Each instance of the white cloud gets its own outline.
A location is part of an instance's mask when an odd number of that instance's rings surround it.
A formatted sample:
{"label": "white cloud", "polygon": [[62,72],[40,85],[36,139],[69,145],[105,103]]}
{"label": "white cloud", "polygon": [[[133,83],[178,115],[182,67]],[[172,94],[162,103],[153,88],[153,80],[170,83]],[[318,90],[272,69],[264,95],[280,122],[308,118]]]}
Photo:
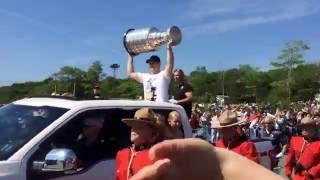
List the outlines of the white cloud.
{"label": "white cloud", "polygon": [[280,1],[276,0],[270,0],[266,1],[260,0],[226,0],[222,1],[216,0],[192,0],[190,8],[186,13],[189,20],[194,25],[184,28],[187,32],[192,34],[215,33],[220,33],[252,25],[269,23],[273,23],[281,21],[290,20],[314,14],[320,12],[320,5],[317,0],[284,0]]}

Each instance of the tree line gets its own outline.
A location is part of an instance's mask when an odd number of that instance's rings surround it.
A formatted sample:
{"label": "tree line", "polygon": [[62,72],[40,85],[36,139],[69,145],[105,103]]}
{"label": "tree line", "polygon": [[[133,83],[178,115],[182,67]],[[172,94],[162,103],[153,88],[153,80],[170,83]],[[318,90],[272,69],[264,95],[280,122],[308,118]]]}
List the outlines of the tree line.
{"label": "tree line", "polygon": [[[302,41],[289,41],[276,59],[271,61],[272,69],[265,71],[247,64],[241,65],[236,68],[211,72],[207,70],[205,66],[199,66],[187,76],[187,80],[192,86],[194,90],[193,93],[196,102],[207,103],[216,102],[216,95],[227,95],[226,102],[230,103],[249,102],[280,104],[284,105],[294,101],[305,101],[313,98],[315,94],[319,93],[320,85],[320,63],[313,63],[305,64],[303,53],[311,48]],[[60,94],[68,92],[81,99],[90,99],[93,94],[93,88],[98,85],[100,88],[102,98],[107,99],[119,98],[132,99],[136,99],[143,95],[143,89],[141,85],[134,81],[129,79],[118,79],[113,76],[107,76],[103,73],[102,62],[96,61],[86,70],[70,66],[65,66],[55,73],[43,81],[37,82],[15,83],[10,86],[0,87],[0,103],[7,103],[24,97],[49,96],[54,92]],[[175,87],[172,81],[170,91]]]}

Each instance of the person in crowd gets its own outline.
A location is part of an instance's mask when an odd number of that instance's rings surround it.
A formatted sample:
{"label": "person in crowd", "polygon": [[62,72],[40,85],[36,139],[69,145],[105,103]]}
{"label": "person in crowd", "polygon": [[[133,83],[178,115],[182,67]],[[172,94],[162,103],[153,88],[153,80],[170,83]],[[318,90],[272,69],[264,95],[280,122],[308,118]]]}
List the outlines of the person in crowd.
{"label": "person in crowd", "polygon": [[257,110],[256,107],[252,107],[251,113],[250,113],[249,117],[250,125],[250,129],[254,128],[254,127],[258,122],[260,118],[260,115]]}
{"label": "person in crowd", "polygon": [[176,84],[176,87],[174,93],[174,99],[169,100],[173,103],[175,103],[181,105],[185,110],[189,119],[190,119],[192,110],[193,97],[192,93],[193,89],[190,84],[186,82],[185,75],[182,69],[175,69],[173,73],[174,73],[174,80]]}
{"label": "person in crowd", "polygon": [[288,120],[286,116],[287,112],[285,111],[281,111],[280,115],[276,116],[275,121],[275,129],[279,132],[281,132],[282,136],[281,146],[282,148],[280,152],[280,153],[277,154],[276,157],[279,158],[283,157],[285,153],[287,150],[287,145],[289,141],[290,134],[289,133]]}
{"label": "person in crowd", "polygon": [[275,128],[281,130],[283,130],[284,131],[286,126],[286,122],[285,113],[284,111],[281,111],[280,115],[276,116],[275,121]]}
{"label": "person in crowd", "polygon": [[271,164],[270,169],[272,170],[276,167],[278,166],[278,162],[279,162],[277,155],[282,152],[282,147],[287,144],[287,140],[285,137],[283,132],[279,130],[275,129],[275,122],[273,118],[269,116],[266,116],[262,121],[262,129],[260,138],[265,139],[269,139],[274,148],[270,151],[268,155],[269,155],[271,162]]}
{"label": "person in crowd", "polygon": [[218,119],[220,115],[220,112],[218,111],[213,111],[212,113],[211,122],[210,120],[211,130],[211,142],[214,143],[220,139],[220,135],[219,130],[214,127],[216,126],[214,125],[219,124],[219,119]]}
{"label": "person in crowd", "polygon": [[315,113],[313,117],[317,124],[318,127],[320,124],[320,113],[316,113],[316,115]]}
{"label": "person in crowd", "polygon": [[234,112],[236,112],[239,118],[240,117],[244,119],[248,118],[247,117],[247,112],[245,111],[245,107],[241,105],[238,105],[234,110]]}
{"label": "person in crowd", "polygon": [[301,135],[301,128],[300,127],[301,121],[304,117],[308,115],[306,112],[300,111],[297,113],[297,117],[296,115],[297,122],[296,127],[297,133],[296,131],[297,135]]}
{"label": "person in crowd", "polygon": [[200,128],[200,124],[199,122],[200,118],[197,112],[193,111],[191,114],[191,116],[189,120],[189,123],[192,129],[192,130],[196,130],[196,129]]}
{"label": "person in crowd", "polygon": [[167,138],[166,135],[167,129],[168,127],[167,120],[163,113],[156,113],[157,120],[156,122],[158,126],[159,137],[158,140],[161,141],[166,139]]}
{"label": "person in crowd", "polygon": [[292,135],[296,135],[297,133],[297,128],[296,130],[297,123],[296,114],[292,109],[287,113],[286,118],[286,124],[288,131],[288,137],[290,140]]}
{"label": "person in crowd", "polygon": [[[289,151],[286,162],[285,167],[285,172],[289,179],[293,178],[295,180],[307,180],[320,179],[320,143],[317,124],[315,120],[311,117],[307,115],[301,121],[300,125],[302,132],[302,136],[295,136],[291,138]],[[293,171],[294,173],[292,177]]]}
{"label": "person in crowd", "polygon": [[230,104],[225,104],[224,107],[224,111],[227,110],[231,110],[232,108]]}
{"label": "person in crowd", "polygon": [[154,101],[161,101],[168,102],[169,98],[169,86],[173,70],[174,62],[174,57],[172,47],[173,49],[173,41],[170,40],[167,45],[167,63],[165,69],[163,70],[160,69],[161,61],[159,57],[155,55],[153,55],[145,62],[149,64],[150,73],[145,73],[135,72],[133,63],[134,55],[128,54],[127,74],[131,78],[143,84],[144,94],[144,99]]}
{"label": "person in crowd", "polygon": [[71,93],[67,92],[64,93],[60,96],[67,97],[71,98],[75,96]]}
{"label": "person in crowd", "polygon": [[238,119],[236,114],[238,113],[227,110],[220,115],[219,120],[219,124],[216,124],[211,127],[222,129],[221,130],[221,132],[222,138],[215,143],[217,147],[225,148],[229,150],[233,151],[243,156],[244,156],[253,161],[258,162],[258,158],[255,146],[252,142],[248,141],[246,135],[241,130],[240,125],[246,122],[242,119]]}
{"label": "person in crowd", "polygon": [[166,130],[166,139],[172,139],[183,138],[183,134],[181,130],[182,125],[181,120],[181,118],[180,114],[176,111],[171,111],[168,116],[168,126]]}
{"label": "person in crowd", "polygon": [[204,104],[200,103],[199,104],[195,104],[194,108],[194,112],[198,113],[199,117],[202,115],[205,110]]}
{"label": "person in crowd", "polygon": [[101,99],[100,90],[100,86],[96,85],[93,90],[93,99]]}
{"label": "person in crowd", "polygon": [[204,141],[196,139],[179,139],[177,140],[170,140],[159,143],[150,149],[150,157],[155,163],[144,168],[131,178],[131,180],[150,180],[159,179],[174,180],[178,179],[189,180],[257,180],[280,180],[284,178],[243,157],[231,151],[220,148],[216,148],[210,144]]}
{"label": "person in crowd", "polygon": [[207,139],[205,140],[210,141],[211,139],[211,126],[210,122],[211,124],[211,119],[213,115],[212,116],[212,112],[208,111],[204,111],[200,118],[200,122],[201,130],[198,131],[199,134],[201,134],[202,139]]}
{"label": "person in crowd", "polygon": [[129,179],[138,172],[144,167],[153,163],[153,161],[149,158],[148,154],[150,148],[160,140],[161,125],[158,124],[159,116],[152,110],[148,108],[142,108],[137,110],[133,118],[129,119],[123,119],[122,121],[130,127],[131,127],[131,135],[130,139],[132,143],[132,146],[119,151],[116,156],[116,170],[115,174],[116,176],[115,180],[125,180]]}
{"label": "person in crowd", "polygon": [[95,115],[89,115],[85,117],[84,117],[82,121],[82,132],[79,136],[76,142],[72,145],[71,149],[73,149],[76,154],[78,159],[79,159],[78,163],[80,167],[86,167],[91,165],[95,162],[101,159],[106,158],[107,155],[111,157],[113,153],[114,156],[116,152],[110,152],[113,148],[108,147],[110,148],[107,149],[104,141],[102,138],[101,134],[103,126],[103,117],[102,117]]}

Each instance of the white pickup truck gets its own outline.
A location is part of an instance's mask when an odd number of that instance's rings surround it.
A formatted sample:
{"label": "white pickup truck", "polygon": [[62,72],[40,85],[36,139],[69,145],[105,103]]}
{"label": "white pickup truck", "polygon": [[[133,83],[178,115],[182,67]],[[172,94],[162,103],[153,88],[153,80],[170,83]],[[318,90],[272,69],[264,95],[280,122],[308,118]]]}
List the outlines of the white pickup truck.
{"label": "white pickup truck", "polygon": [[182,118],[182,130],[185,138],[192,137],[192,132],[184,109],[180,106],[168,103],[164,103],[148,101],[124,100],[92,100],[80,101],[55,98],[27,98],[5,105],[0,108],[0,180],[27,180],[42,179],[77,180],[110,180],[114,178],[115,153],[107,154],[87,167],[75,168],[75,162],[70,160],[76,159],[76,154],[70,147],[77,139],[81,133],[82,124],[80,119],[87,114],[98,114],[104,117],[103,131],[101,136],[107,149],[106,153],[111,152],[115,152],[130,145],[129,139],[130,129],[120,121],[121,119],[133,117],[136,110],[143,107],[148,107],[152,109],[156,112],[161,113],[167,116],[170,111],[174,110],[179,112]]}

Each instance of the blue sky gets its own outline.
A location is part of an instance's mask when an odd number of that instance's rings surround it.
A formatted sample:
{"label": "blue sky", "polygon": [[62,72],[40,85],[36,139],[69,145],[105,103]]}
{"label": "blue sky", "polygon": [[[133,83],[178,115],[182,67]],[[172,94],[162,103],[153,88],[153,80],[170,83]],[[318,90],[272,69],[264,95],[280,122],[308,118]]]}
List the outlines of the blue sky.
{"label": "blue sky", "polygon": [[[206,66],[209,71],[236,67],[240,64],[247,64],[264,69],[270,69],[270,61],[274,59],[287,41],[296,39],[305,41],[311,46],[311,50],[306,53],[306,60],[314,62],[320,59],[320,2],[316,0],[182,0],[164,0],[158,1],[142,0],[138,1],[88,0],[53,0],[49,1],[37,0],[30,1],[12,0],[0,0],[0,86],[18,82],[43,80],[65,65],[77,66],[86,70],[94,60],[100,60],[104,65],[104,72],[111,75],[110,64],[117,63],[121,66],[118,73],[118,77],[125,77],[126,62],[127,56],[122,44],[122,35],[128,28],[143,28],[153,26],[164,31],[172,25],[177,25],[181,28],[183,35],[182,43],[174,49],[176,62],[175,66],[184,69],[188,74],[198,66]],[[147,71],[147,67],[144,63],[150,52],[136,57],[135,65],[137,71]],[[155,53],[165,59],[165,47]]]}

